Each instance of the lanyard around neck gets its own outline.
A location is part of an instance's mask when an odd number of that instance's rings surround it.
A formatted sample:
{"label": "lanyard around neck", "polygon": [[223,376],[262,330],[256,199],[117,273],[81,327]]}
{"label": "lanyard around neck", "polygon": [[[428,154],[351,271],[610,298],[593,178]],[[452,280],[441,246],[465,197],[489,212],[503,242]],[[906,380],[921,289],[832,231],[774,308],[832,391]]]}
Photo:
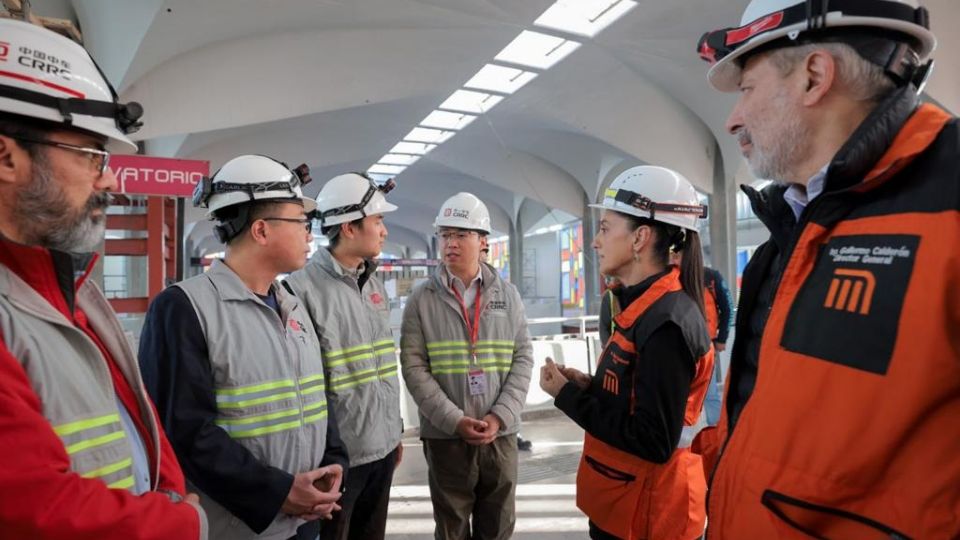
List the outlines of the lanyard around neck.
{"label": "lanyard around neck", "polygon": [[468,314],[464,299],[452,282],[450,287],[460,306],[461,310],[468,332],[470,353],[472,361],[476,364],[476,344],[478,340],[481,310],[481,283],[478,279],[477,284],[477,291],[474,300],[474,317],[472,323]]}

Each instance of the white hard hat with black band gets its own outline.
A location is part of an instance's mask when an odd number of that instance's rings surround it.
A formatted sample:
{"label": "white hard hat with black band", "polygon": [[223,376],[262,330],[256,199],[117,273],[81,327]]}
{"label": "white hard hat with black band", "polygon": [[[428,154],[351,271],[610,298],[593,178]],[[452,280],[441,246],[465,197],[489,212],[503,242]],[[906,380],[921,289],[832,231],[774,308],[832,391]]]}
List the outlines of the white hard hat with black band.
{"label": "white hard hat with black band", "polygon": [[[195,187],[193,194],[194,207],[208,209],[208,218],[217,219],[221,223],[214,227],[215,234],[222,242],[226,242],[244,230],[249,220],[250,203],[259,201],[294,202],[302,204],[306,213],[310,215],[317,207],[316,201],[303,195],[302,187],[311,182],[309,168],[305,163],[292,170],[283,162],[267,156],[251,154],[233,158],[209,177],[204,177]],[[237,207],[235,215],[219,211],[231,207]]]}
{"label": "white hard hat with black band", "polygon": [[[317,213],[323,227],[327,227],[363,218],[369,215],[381,214],[395,210],[396,206],[386,202],[384,196],[392,191],[396,186],[395,180],[391,178],[382,184],[378,184],[366,174],[357,171],[336,177],[326,184],[318,197],[319,207]],[[366,181],[366,189],[360,197],[355,199],[361,179]],[[340,204],[348,200],[354,201],[347,204]],[[328,207],[332,202],[336,206]]]}
{"label": "white hard hat with black band", "polygon": [[73,129],[105,137],[108,152],[135,151],[138,146],[126,136],[140,128],[143,109],[138,103],[120,103],[116,92],[94,60],[82,46],[66,37],[36,25],[14,19],[0,19],[0,61],[4,67],[0,72],[0,112],[62,129]]}
{"label": "white hard hat with black band", "polygon": [[928,58],[936,46],[936,39],[929,29],[929,12],[913,0],[753,0],[747,8],[739,26],[708,32],[700,38],[697,48],[700,57],[713,65],[708,76],[712,85],[719,90],[728,92],[737,90],[739,74],[745,55],[785,46],[824,42],[838,42],[848,44],[867,60],[884,68],[885,72],[899,87],[911,83],[921,90],[932,69],[933,62]]}
{"label": "white hard hat with black band", "polygon": [[642,165],[627,169],[618,175],[606,190],[600,204],[589,204],[589,207],[607,210],[660,222],[696,232],[699,228],[699,220],[706,218],[708,213],[707,206],[699,203],[699,197],[693,185],[682,175],[673,170],[658,166]]}
{"label": "white hard hat with black band", "polygon": [[613,192],[614,200],[634,207],[645,212],[649,213],[649,219],[657,220],[657,212],[688,215],[703,219],[708,218],[708,209],[706,205],[686,205],[674,203],[661,203],[655,202],[641,194],[624,189],[607,190]]}

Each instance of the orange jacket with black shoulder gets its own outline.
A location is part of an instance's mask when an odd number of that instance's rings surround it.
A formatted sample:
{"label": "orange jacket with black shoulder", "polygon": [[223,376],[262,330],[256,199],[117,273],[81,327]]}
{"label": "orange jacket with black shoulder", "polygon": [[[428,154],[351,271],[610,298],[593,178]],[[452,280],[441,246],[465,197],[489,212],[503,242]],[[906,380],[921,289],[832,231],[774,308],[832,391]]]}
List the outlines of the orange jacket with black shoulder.
{"label": "orange jacket with black shoulder", "polygon": [[713,353],[701,311],[681,289],[678,270],[673,268],[658,277],[651,277],[652,283],[614,317],[614,331],[603,352],[590,388],[583,390],[568,382],[555,403],[587,431],[577,479],[577,505],[601,531],[629,540],[654,539],[690,540],[703,534],[706,483],[699,456],[690,452],[688,434],[698,418],[713,371]]}
{"label": "orange jacket with black shoulder", "polygon": [[[735,346],[725,412],[743,410],[728,428],[726,414],[720,430],[724,445],[711,480],[708,507],[710,539],[785,538],[869,539],[874,538],[957,538],[960,533],[960,288],[960,129],[957,119],[930,104],[917,107],[906,89],[883,104],[862,124],[829,166],[824,192],[806,207],[785,246],[758,250],[778,249],[780,264],[766,270],[776,276],[775,291],[760,341],[755,383],[746,397],[730,398],[738,381],[745,347]],[[750,278],[745,273],[736,340],[749,317]]]}

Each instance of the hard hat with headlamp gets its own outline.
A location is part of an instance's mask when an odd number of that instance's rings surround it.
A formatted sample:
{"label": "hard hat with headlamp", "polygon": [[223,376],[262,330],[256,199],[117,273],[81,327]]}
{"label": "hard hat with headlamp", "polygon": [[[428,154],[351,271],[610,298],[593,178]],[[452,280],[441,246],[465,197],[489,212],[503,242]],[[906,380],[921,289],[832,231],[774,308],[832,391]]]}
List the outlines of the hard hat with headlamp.
{"label": "hard hat with headlamp", "polygon": [[0,59],[4,68],[0,71],[0,111],[41,121],[65,129],[74,129],[107,137],[107,151],[136,151],[136,144],[127,137],[141,126],[142,107],[136,102],[120,103],[117,94],[86,50],[80,45],[64,36],[30,23],[11,19],[0,19]]}
{"label": "hard hat with headlamp", "polygon": [[347,223],[371,215],[383,214],[394,211],[398,208],[386,200],[385,195],[391,191],[396,185],[392,179],[381,185],[377,183],[367,175],[355,172],[351,172],[334,177],[323,186],[317,198],[317,212],[322,227],[326,228],[343,223]]}
{"label": "hard hat with headlamp", "polygon": [[913,0],[752,0],[745,10],[739,26],[705,33],[698,42],[698,52],[703,59],[713,64],[708,75],[710,83],[718,90],[729,92],[737,90],[742,65],[748,56],[769,49],[809,43],[830,42],[847,43],[865,59],[883,68],[888,76],[899,85],[914,84],[920,91],[932,69],[931,54],[936,46],[936,39],[929,29],[929,12]]}
{"label": "hard hat with headlamp", "polygon": [[609,210],[673,225],[696,232],[699,230],[699,219],[707,217],[707,207],[700,204],[695,188],[685,177],[669,169],[661,167],[644,165],[630,168],[618,175],[605,191],[601,204],[591,204],[590,207]]}
{"label": "hard hat with headlamp", "polygon": [[[293,202],[302,204],[306,213],[311,214],[317,207],[316,201],[303,195],[302,188],[311,181],[308,165],[304,164],[292,170],[283,162],[261,155],[243,155],[230,160],[211,177],[205,177],[196,185],[193,195],[193,203],[195,207],[208,209],[207,218],[220,220],[220,224],[215,227],[215,233],[221,241],[226,242],[241,232],[246,225],[249,217],[249,203],[262,201]],[[237,215],[226,220],[220,215],[222,210],[240,205]]]}

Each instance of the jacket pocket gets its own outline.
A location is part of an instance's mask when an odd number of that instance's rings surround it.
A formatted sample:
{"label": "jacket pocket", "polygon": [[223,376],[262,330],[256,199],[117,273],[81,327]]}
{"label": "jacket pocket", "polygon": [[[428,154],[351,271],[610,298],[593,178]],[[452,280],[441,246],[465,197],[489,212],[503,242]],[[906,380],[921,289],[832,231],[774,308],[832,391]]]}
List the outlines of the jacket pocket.
{"label": "jacket pocket", "polygon": [[594,457],[584,454],[578,471],[576,497],[577,506],[602,530],[617,537],[625,539],[646,538],[645,520],[649,510],[650,498],[645,485],[645,479],[623,469],[628,467],[617,467],[600,461]]}
{"label": "jacket pocket", "polygon": [[636,476],[619,470],[604,464],[601,462],[589,456],[585,455],[583,457],[587,464],[595,470],[599,474],[615,482],[632,482],[636,480]]}
{"label": "jacket pocket", "polygon": [[909,540],[909,536],[871,518],[837,508],[816,504],[789,496],[767,488],[761,495],[761,503],[775,515],[774,524],[779,530],[789,537],[801,532],[810,537],[825,540],[839,540],[851,538],[866,540],[876,539]]}

